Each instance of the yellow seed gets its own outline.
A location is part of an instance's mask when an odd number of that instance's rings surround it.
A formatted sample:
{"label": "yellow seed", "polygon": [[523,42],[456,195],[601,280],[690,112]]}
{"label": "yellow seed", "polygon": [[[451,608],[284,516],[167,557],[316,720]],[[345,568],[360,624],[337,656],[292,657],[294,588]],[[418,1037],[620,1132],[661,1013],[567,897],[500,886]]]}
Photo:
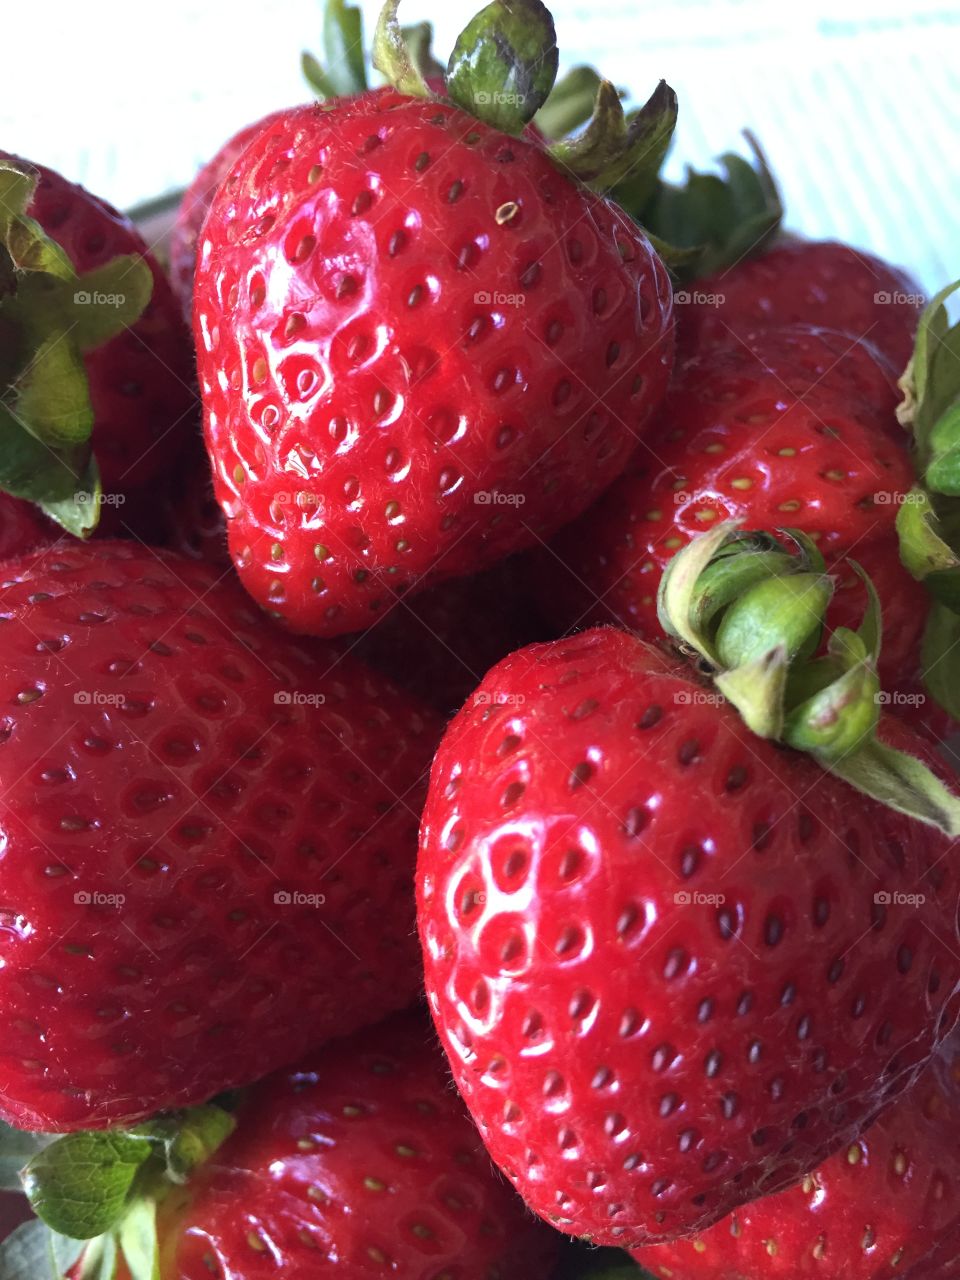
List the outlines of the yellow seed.
{"label": "yellow seed", "polygon": [[901,1177],[905,1174],[908,1166],[907,1158],[903,1152],[899,1151],[895,1154],[893,1164],[895,1173]]}
{"label": "yellow seed", "polygon": [[748,490],[753,487],[753,480],[747,477],[738,477],[731,482],[733,488],[743,491]]}
{"label": "yellow seed", "polygon": [[774,1257],[777,1255],[778,1249],[776,1242],[772,1239],[764,1242],[766,1250],[769,1256]]}
{"label": "yellow seed", "polygon": [[256,383],[261,383],[265,380],[267,373],[267,365],[264,357],[258,357],[253,364],[251,371],[252,380]]}
{"label": "yellow seed", "polygon": [[715,455],[723,452],[724,448],[723,444],[719,442],[715,442],[706,446],[704,452]]}
{"label": "yellow seed", "polygon": [[693,1244],[694,1252],[703,1253],[706,1251],[706,1244],[700,1239],[696,1239]]}
{"label": "yellow seed", "polygon": [[695,511],[695,517],[699,522],[706,523],[713,523],[717,518],[717,513],[714,509],[707,508]]}
{"label": "yellow seed", "polygon": [[863,1154],[862,1149],[859,1143],[854,1143],[848,1148],[847,1155],[848,1164],[855,1165],[860,1163]]}
{"label": "yellow seed", "polygon": [[366,1188],[372,1191],[379,1192],[386,1189],[386,1184],[381,1180],[377,1178],[367,1176],[364,1180],[364,1184]]}
{"label": "yellow seed", "polygon": [[799,500],[790,500],[781,504],[780,504],[778,509],[785,512],[794,512],[800,509],[802,504]]}
{"label": "yellow seed", "polygon": [[247,1241],[251,1249],[262,1254],[266,1252],[266,1245],[258,1233],[252,1231],[248,1233]]}
{"label": "yellow seed", "polygon": [[658,521],[662,519],[662,510],[658,509],[653,509],[646,512],[645,519],[652,522]]}
{"label": "yellow seed", "polygon": [[347,1104],[342,1108],[343,1115],[348,1118],[355,1118],[363,1114],[362,1108],[351,1104]]}
{"label": "yellow seed", "polygon": [[792,457],[796,456],[797,450],[792,447],[783,447],[778,452],[778,456],[785,457]]}
{"label": "yellow seed", "polygon": [[821,1236],[814,1247],[813,1252],[813,1257],[819,1261],[824,1257],[826,1245],[825,1244],[825,1238]]}
{"label": "yellow seed", "polygon": [[271,546],[271,557],[273,561],[279,561],[283,559],[284,552],[281,544],[276,543]]}
{"label": "yellow seed", "polygon": [[519,212],[519,205],[513,201],[508,201],[498,207],[495,213],[495,220],[498,226],[502,226],[514,219]]}
{"label": "yellow seed", "polygon": [[319,180],[323,171],[322,165],[316,164],[311,167],[307,176],[308,178],[308,183],[313,184]]}

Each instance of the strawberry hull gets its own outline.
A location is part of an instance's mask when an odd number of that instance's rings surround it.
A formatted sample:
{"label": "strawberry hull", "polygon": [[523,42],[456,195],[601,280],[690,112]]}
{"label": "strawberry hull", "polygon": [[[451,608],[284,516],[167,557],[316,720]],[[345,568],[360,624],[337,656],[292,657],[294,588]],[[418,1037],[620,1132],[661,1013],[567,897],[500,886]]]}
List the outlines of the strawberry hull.
{"label": "strawberry hull", "polygon": [[564,176],[539,146],[503,134],[443,103],[381,91],[328,108],[309,107],[288,114],[257,137],[227,178],[207,216],[198,262],[194,317],[207,444],[234,562],[250,595],[293,630],[331,636],[366,627],[396,597],[439,580],[474,572],[536,542],[579,513],[622,470],[665,390],[674,352],[668,274],[645,238],[620,210]]}
{"label": "strawberry hull", "polygon": [[378,676],[318,645],[308,650],[268,627],[236,585],[219,583],[220,571],[126,543],[99,543],[58,548],[3,565],[4,652],[0,665],[3,876],[0,885],[0,1016],[6,1029],[0,1062],[0,1113],[19,1127],[60,1131],[128,1123],[165,1108],[201,1102],[224,1088],[254,1080],[304,1050],[410,1003],[420,985],[411,896],[421,782],[438,732],[432,717]]}
{"label": "strawberry hull", "polygon": [[[450,726],[436,756],[421,832],[417,903],[430,1004],[457,1082],[493,1156],[533,1209],[565,1231],[609,1245],[637,1246],[700,1231],[739,1205],[792,1183],[858,1134],[916,1076],[958,1013],[957,880],[946,838],[855,793],[807,759],[751,736],[734,711],[684,667],[624,633],[609,629],[519,651],[495,667]],[[900,745],[923,751],[905,728],[892,724]]]}

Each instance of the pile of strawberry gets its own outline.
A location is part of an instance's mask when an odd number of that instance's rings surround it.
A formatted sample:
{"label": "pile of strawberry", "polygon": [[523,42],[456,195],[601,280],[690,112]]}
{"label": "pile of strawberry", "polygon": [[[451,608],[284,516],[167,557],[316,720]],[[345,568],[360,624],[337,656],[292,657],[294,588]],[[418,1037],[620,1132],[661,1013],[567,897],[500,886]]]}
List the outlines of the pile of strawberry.
{"label": "pile of strawberry", "polygon": [[319,101],[275,113],[231,138],[180,200],[165,271],[129,219],[44,167],[0,152],[0,1117],[0,1186],[26,1197],[0,1252],[0,1280],[628,1280],[761,1280],[959,1280],[960,1261],[960,782],[947,744],[960,712],[960,330],[900,272],[848,246],[789,238],[762,153],[672,186],[660,176],[678,112],[666,83],[631,111],[611,84],[582,66],[558,83],[554,24],[540,0],[495,0],[466,26],[445,68],[433,60],[428,27],[403,28],[387,0],[372,47],[382,87],[368,87],[358,10],[328,0],[325,66],[304,58]]}

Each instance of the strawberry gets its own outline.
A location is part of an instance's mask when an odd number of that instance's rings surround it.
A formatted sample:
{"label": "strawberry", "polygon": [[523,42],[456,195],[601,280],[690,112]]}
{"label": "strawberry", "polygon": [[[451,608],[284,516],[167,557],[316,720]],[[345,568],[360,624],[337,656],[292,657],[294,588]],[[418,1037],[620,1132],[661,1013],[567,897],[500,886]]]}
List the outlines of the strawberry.
{"label": "strawberry", "polygon": [[960,1114],[960,1074],[956,1058],[958,1044],[954,1037],[926,1070],[915,1088],[896,1102],[864,1136],[828,1160],[794,1188],[751,1204],[700,1236],[636,1251],[635,1257],[653,1276],[667,1280],[764,1280],[768,1277],[790,1278],[834,1276],[850,1280],[955,1280],[960,1264],[960,1147],[954,1138]]}
{"label": "strawberry", "polygon": [[695,353],[736,343],[738,337],[762,327],[801,324],[832,327],[855,339],[869,340],[899,375],[909,360],[919,316],[925,301],[918,284],[902,271],[861,250],[834,241],[812,242],[789,238],[758,254],[695,281],[677,294],[678,339],[684,352]]}
{"label": "strawberry", "polygon": [[221,1089],[259,1077],[313,1045],[375,1020],[412,1000],[419,986],[411,887],[421,780],[437,733],[432,717],[380,677],[318,645],[309,650],[269,628],[237,585],[210,567],[122,542],[67,545],[5,564],[0,594],[5,638],[0,674],[0,787],[4,795],[0,1015],[6,1030],[0,1067],[0,1114],[22,1128],[64,1131],[127,1123],[161,1109],[200,1102]]}
{"label": "strawberry", "polygon": [[157,505],[159,529],[149,541],[158,543],[192,559],[205,561],[224,570],[230,566],[223,513],[214,497],[208,461],[201,440],[196,438],[187,445],[182,465],[166,485]]}
{"label": "strawberry", "polygon": [[[481,569],[550,533],[586,506],[618,473],[664,391],[672,360],[671,294],[665,270],[643,234],[621,213],[556,165],[604,181],[612,144],[594,147],[600,126],[550,152],[501,130],[519,132],[549,88],[556,67],[551,24],[535,4],[519,12],[495,3],[461,37],[446,80],[451,102],[435,99],[407,65],[394,78],[414,93],[386,92],[293,111],[256,137],[209,209],[197,275],[194,319],[207,442],[234,563],[252,597],[293,630],[329,636],[363,628],[402,593]],[[616,92],[609,86],[602,101],[603,121],[619,120],[619,165],[669,127],[675,110],[672,92],[662,87],[627,130]],[[534,49],[527,95],[482,89],[481,68],[528,44]],[[487,120],[461,109],[488,98]],[[403,47],[399,31],[379,48]],[[472,56],[478,40],[491,58]],[[535,39],[523,25],[536,19]]]}
{"label": "strawberry", "polygon": [[161,1211],[162,1276],[178,1280],[207,1280],[211,1272],[251,1280],[266,1276],[308,1280],[322,1271],[357,1279],[391,1273],[413,1280],[435,1280],[443,1274],[469,1280],[517,1277],[547,1280],[557,1251],[554,1234],[527,1215],[521,1202],[497,1175],[457,1095],[450,1089],[445,1062],[421,1016],[408,1014],[316,1053],[258,1085],[240,1109],[238,1131],[179,1196],[175,1193]]}
{"label": "strawberry", "polygon": [[855,574],[843,562],[848,555],[863,563],[874,580],[884,608],[886,642],[880,663],[885,685],[899,689],[919,667],[919,645],[927,609],[923,592],[899,563],[895,518],[914,478],[905,437],[895,421],[896,394],[889,375],[868,347],[831,331],[794,327],[751,334],[746,341],[683,361],[655,429],[648,434],[627,471],[582,518],[562,531],[542,558],[542,600],[560,626],[616,621],[651,639],[662,634],[657,617],[657,588],[665,566],[696,534],[726,518],[744,519],[754,528],[772,530],[787,524],[812,535],[844,588],[834,599],[831,625],[847,625],[863,611],[863,593]]}
{"label": "strawberry", "polygon": [[50,543],[57,538],[58,530],[49,520],[45,519],[33,504],[4,494],[0,494],[0,560],[20,555],[38,546]]}
{"label": "strawberry", "polygon": [[[812,650],[831,584],[821,571],[787,576],[786,556],[771,537],[735,559],[720,559],[701,575],[682,556],[671,581],[695,583],[702,603],[676,615],[713,619],[709,642],[685,623],[681,634],[705,656],[742,659],[715,677],[751,724],[778,723],[783,740],[808,749],[813,759],[750,734],[729,704],[686,663],[611,627],[519,651],[494,667],[449,726],[434,761],[421,831],[417,912],[430,1006],[461,1092],[493,1157],[535,1211],[565,1231],[604,1244],[638,1247],[704,1229],[738,1205],[786,1186],[858,1136],[883,1106],[910,1084],[960,1013],[957,878],[948,857],[950,841],[917,818],[960,833],[960,806],[922,766],[923,742],[893,720],[875,740],[877,610],[823,660],[800,662]],[[925,781],[911,798],[897,782],[909,774]],[[712,534],[689,549],[698,557],[719,545]]]}
{"label": "strawberry", "polygon": [[[105,491],[139,500],[144,487],[170,468],[193,421],[196,408],[192,350],[175,299],[161,269],[131,222],[108,204],[49,169],[0,151],[6,182],[16,170],[26,177],[25,212],[46,239],[47,263],[56,254],[78,278],[68,290],[67,313],[62,322],[71,339],[89,324],[95,340],[83,350],[82,366],[93,424],[92,445]],[[56,337],[61,318],[44,311],[40,317],[42,337]],[[36,264],[18,263],[20,287],[26,301],[27,278]],[[62,390],[65,371],[41,366],[41,372]],[[10,226],[26,226],[16,203],[7,205]],[[98,304],[97,297],[119,294],[123,302]],[[24,402],[14,406],[20,422],[26,416]],[[112,308],[118,314],[115,323],[102,315]],[[134,298],[143,287],[145,304]],[[103,342],[100,329],[113,335]],[[91,299],[84,306],[74,304],[85,297]],[[9,488],[6,470],[0,479]]]}

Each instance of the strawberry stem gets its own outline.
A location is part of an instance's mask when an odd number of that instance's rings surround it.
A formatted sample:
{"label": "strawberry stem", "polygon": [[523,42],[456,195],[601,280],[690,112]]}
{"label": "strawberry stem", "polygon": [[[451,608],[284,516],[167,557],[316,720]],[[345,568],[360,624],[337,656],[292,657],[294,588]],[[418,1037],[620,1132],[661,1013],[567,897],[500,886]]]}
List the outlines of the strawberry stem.
{"label": "strawberry stem", "polygon": [[851,561],[867,590],[868,604],[860,629],[838,628],[829,638],[826,653],[816,657],[834,587],[814,543],[797,531],[783,531],[797,549],[790,555],[770,534],[741,532],[731,521],[697,538],[671,561],[661,583],[658,606],[663,629],[710,666],[714,682],[754,732],[809,754],[823,767],[884,804],[954,836],[960,835],[960,802],[922,762],[877,740],[881,695],[876,669],[881,641],[881,603],[868,577]]}

